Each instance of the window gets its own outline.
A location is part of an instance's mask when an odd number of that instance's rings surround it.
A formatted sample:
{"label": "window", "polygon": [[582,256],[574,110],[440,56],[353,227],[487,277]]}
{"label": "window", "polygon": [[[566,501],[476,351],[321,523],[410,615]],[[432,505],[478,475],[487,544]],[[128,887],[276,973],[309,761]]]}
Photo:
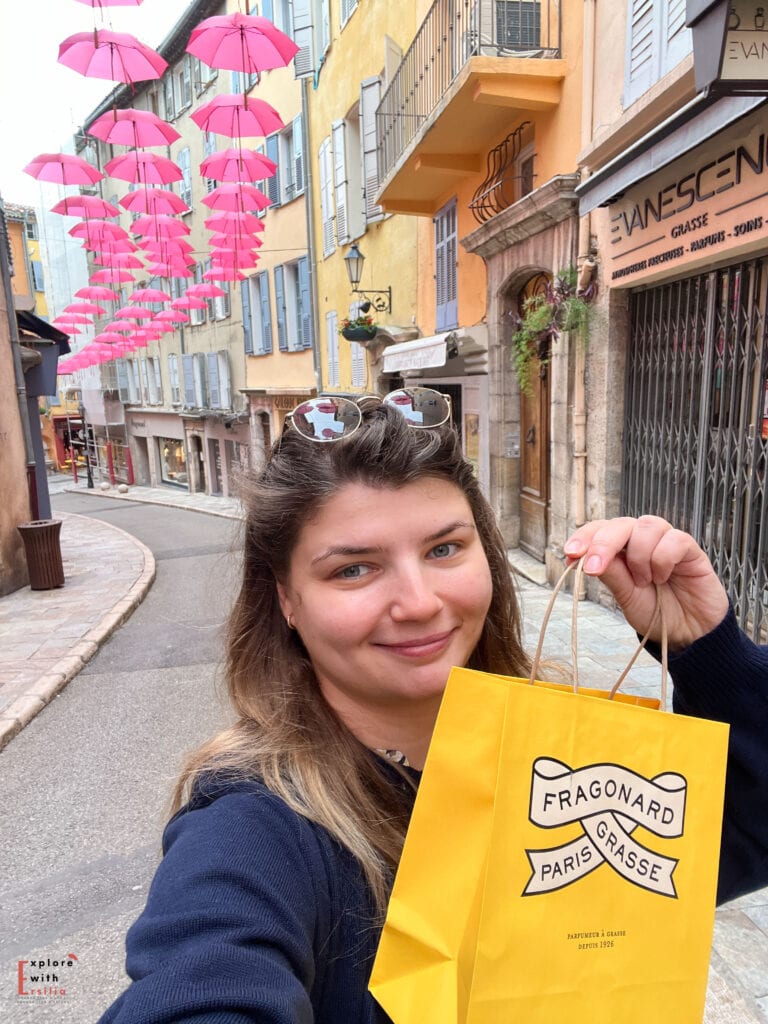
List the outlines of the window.
{"label": "window", "polygon": [[208,397],[206,353],[196,353],[192,355],[192,373],[194,400],[194,406],[198,408],[203,408],[207,406]]}
{"label": "window", "polygon": [[175,116],[174,93],[174,86],[173,75],[167,72],[163,82],[163,93],[165,112],[165,119],[169,121],[173,120]]}
{"label": "window", "polygon": [[34,286],[34,290],[42,292],[45,290],[43,269],[42,264],[39,260],[30,260]]}
{"label": "window", "polygon": [[320,200],[322,227],[322,249],[324,258],[330,255],[335,251],[334,234],[334,211],[332,165],[331,154],[331,140],[328,136],[321,144],[319,151]]}
{"label": "window", "polygon": [[[190,317],[190,326],[197,326],[206,323],[206,308],[191,308],[188,310]],[[201,263],[197,263],[194,268],[194,282],[197,284],[203,283],[203,267]]]}
{"label": "window", "polygon": [[119,397],[121,402],[125,404],[130,401],[129,388],[129,384],[126,360],[120,359],[116,361],[117,383]]}
{"label": "window", "polygon": [[[217,149],[216,138],[215,134],[210,132],[203,132],[203,141],[204,159],[216,153]],[[217,185],[217,180],[210,178],[203,178],[204,187],[207,194],[211,193]]]}
{"label": "window", "polygon": [[541,45],[540,38],[541,8],[540,0],[495,0],[495,18],[496,42],[500,48],[509,50],[534,49]]}
{"label": "window", "polygon": [[358,0],[340,0],[340,14],[341,26],[343,27],[349,19],[357,6]]}
{"label": "window", "polygon": [[242,282],[244,343],[246,353],[256,355],[268,354],[272,352],[272,323],[269,290],[269,277],[267,271],[263,271]]}
{"label": "window", "polygon": [[180,404],[179,373],[179,368],[178,355],[171,353],[168,357],[168,363],[169,379],[171,398],[171,404]]}
{"label": "window", "polygon": [[630,0],[628,7],[627,42],[625,73],[624,107],[628,107],[661,78],[675,67],[692,50],[692,34],[685,26],[686,0]]}
{"label": "window", "polygon": [[226,350],[215,352],[209,352],[205,354],[208,386],[208,403],[210,408],[217,409],[231,409],[231,389],[229,355]]}
{"label": "window", "polygon": [[359,342],[350,342],[351,359],[352,369],[352,386],[359,387],[364,387],[367,382],[367,370],[365,349]]}
{"label": "window", "polygon": [[32,240],[37,240],[39,236],[38,233],[38,229],[36,220],[27,220],[25,224],[25,230],[27,239]]}
{"label": "window", "polygon": [[218,70],[210,67],[196,57],[192,58],[192,76],[195,90],[195,94],[199,96],[207,87],[209,83],[215,80],[218,74]]}
{"label": "window", "polygon": [[183,403],[184,407],[191,408],[195,407],[195,387],[193,361],[193,354],[182,354],[182,366],[184,390],[184,396]]}
{"label": "window", "polygon": [[176,116],[191,105],[193,100],[192,67],[191,57],[187,54],[175,70],[172,77],[173,84],[174,112]]}
{"label": "window", "polygon": [[339,368],[339,342],[337,316],[336,311],[328,311],[326,315],[326,346],[327,368],[327,382],[330,387],[339,386],[340,381]]}
{"label": "window", "polygon": [[147,386],[146,391],[148,404],[162,404],[162,384],[159,359],[158,357],[150,357],[142,361],[143,373],[145,377]]}
{"label": "window", "polygon": [[190,150],[188,146],[179,151],[178,156],[178,164],[182,172],[183,177],[179,184],[179,194],[182,200],[190,207],[192,203],[192,186],[191,167]]}
{"label": "window", "polygon": [[522,149],[516,161],[515,174],[518,184],[517,199],[524,197],[533,191],[535,178],[534,167],[534,159],[535,155],[533,145],[529,145]]}
{"label": "window", "polygon": [[343,121],[333,123],[332,130],[333,165],[333,179],[336,216],[336,231],[337,243],[341,245],[349,241],[351,236],[349,230],[347,213],[348,209],[348,185],[346,171],[345,125]]}
{"label": "window", "polygon": [[332,126],[333,172],[333,186],[336,214],[335,218],[337,243],[342,245],[363,234],[365,230],[365,218],[362,200],[362,155],[359,116],[356,108],[344,121],[334,122]]}
{"label": "window", "polygon": [[218,286],[227,293],[223,296],[218,296],[213,299],[213,318],[217,321],[223,320],[230,316],[231,311],[230,304],[230,285],[228,281],[219,281]]}
{"label": "window", "polygon": [[279,177],[280,201],[286,203],[304,192],[303,149],[303,139],[302,116],[298,115],[288,127],[279,134],[277,154],[274,158],[282,172]]}
{"label": "window", "polygon": [[313,346],[311,303],[309,281],[309,257],[303,257],[299,260],[274,268],[274,280],[277,318],[278,346],[281,351],[300,351]]}
{"label": "window", "polygon": [[252,72],[248,73],[235,71],[231,71],[231,92],[234,94],[241,93],[245,93],[251,88],[258,83],[260,79],[259,72]]}
{"label": "window", "polygon": [[362,168],[365,215],[366,221],[378,220],[384,215],[382,209],[374,200],[379,188],[378,157],[378,142],[375,113],[381,96],[381,83],[379,78],[368,78],[361,83],[360,104],[360,131],[362,154]]}
{"label": "window", "polygon": [[265,191],[271,206],[279,206],[281,201],[280,170],[279,140],[276,134],[266,138],[266,154],[268,158],[278,165],[274,174],[266,179]]}
{"label": "window", "polygon": [[142,357],[138,361],[141,383],[141,394],[146,405],[150,403],[149,375],[148,362],[146,358]]}
{"label": "window", "polygon": [[330,44],[330,0],[293,0],[293,31],[289,32],[300,49],[294,58],[294,73],[296,78],[312,76],[319,67]]}
{"label": "window", "polygon": [[436,292],[436,327],[438,331],[449,329],[457,326],[457,275],[456,271],[457,245],[456,200],[454,199],[439,211],[434,219],[435,231],[435,270]]}
{"label": "window", "polygon": [[126,360],[125,365],[127,376],[127,384],[128,402],[134,404],[141,403],[141,392],[138,371],[134,360]]}

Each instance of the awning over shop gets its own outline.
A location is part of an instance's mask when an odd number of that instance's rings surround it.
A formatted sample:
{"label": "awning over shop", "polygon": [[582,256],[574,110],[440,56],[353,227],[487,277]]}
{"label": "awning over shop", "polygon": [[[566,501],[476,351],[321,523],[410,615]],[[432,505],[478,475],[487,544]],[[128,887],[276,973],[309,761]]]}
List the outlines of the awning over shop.
{"label": "awning over shop", "polygon": [[483,323],[469,328],[459,328],[453,331],[437,334],[390,346],[384,352],[383,372],[388,373],[444,367],[450,354],[465,356],[487,353],[487,328]]}
{"label": "awning over shop", "polygon": [[715,100],[698,95],[694,100],[649,132],[617,157],[580,184],[575,190],[579,198],[579,215],[582,216],[599,206],[608,205],[612,199],[619,198],[628,189],[702,143],[722,129],[765,102],[765,96],[733,96]]}

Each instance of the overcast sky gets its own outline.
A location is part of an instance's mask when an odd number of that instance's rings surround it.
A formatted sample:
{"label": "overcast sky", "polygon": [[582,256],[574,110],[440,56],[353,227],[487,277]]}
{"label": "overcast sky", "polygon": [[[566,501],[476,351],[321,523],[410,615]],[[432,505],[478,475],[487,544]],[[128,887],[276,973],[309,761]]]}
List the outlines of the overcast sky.
{"label": "overcast sky", "polygon": [[42,152],[58,152],[87,116],[114,87],[115,83],[84,77],[56,62],[59,44],[70,35],[100,27],[131,33],[152,47],[157,47],[190,4],[190,0],[145,0],[140,7],[105,7],[103,15],[77,0],[4,0],[0,17],[0,124],[3,142],[0,148],[0,192],[4,201],[35,206],[40,205],[40,189],[36,180],[23,172],[22,167]]}

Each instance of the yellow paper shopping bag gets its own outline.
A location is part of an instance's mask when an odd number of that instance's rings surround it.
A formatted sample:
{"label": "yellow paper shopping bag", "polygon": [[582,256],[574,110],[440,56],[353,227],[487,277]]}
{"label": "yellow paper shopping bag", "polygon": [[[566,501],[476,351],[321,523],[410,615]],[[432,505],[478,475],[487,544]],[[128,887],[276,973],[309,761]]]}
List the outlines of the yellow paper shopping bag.
{"label": "yellow paper shopping bag", "polygon": [[702,1020],[713,925],[728,730],[726,725],[660,712],[656,701],[602,692],[454,669],[447,687],[402,856],[371,981],[371,991],[396,1024],[695,1024]]}

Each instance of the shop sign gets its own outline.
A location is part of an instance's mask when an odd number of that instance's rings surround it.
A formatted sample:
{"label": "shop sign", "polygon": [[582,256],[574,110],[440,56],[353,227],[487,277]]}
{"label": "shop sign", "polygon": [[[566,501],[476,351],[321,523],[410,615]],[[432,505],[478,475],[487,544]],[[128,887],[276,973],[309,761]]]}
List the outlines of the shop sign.
{"label": "shop sign", "polygon": [[720,94],[761,94],[768,91],[768,23],[767,6],[750,0],[686,0],[686,23],[692,30],[696,91],[710,90]]}
{"label": "shop sign", "polygon": [[306,400],[306,396],[290,395],[285,394],[273,396],[273,405],[276,410],[285,411],[291,411],[298,406],[301,402]]}
{"label": "shop sign", "polygon": [[765,246],[768,235],[768,122],[760,120],[746,135],[744,122],[738,123],[626,193],[622,199],[608,208],[610,219],[610,245],[607,279],[612,286],[619,286],[662,277],[671,270],[692,269],[727,255],[739,255]]}

